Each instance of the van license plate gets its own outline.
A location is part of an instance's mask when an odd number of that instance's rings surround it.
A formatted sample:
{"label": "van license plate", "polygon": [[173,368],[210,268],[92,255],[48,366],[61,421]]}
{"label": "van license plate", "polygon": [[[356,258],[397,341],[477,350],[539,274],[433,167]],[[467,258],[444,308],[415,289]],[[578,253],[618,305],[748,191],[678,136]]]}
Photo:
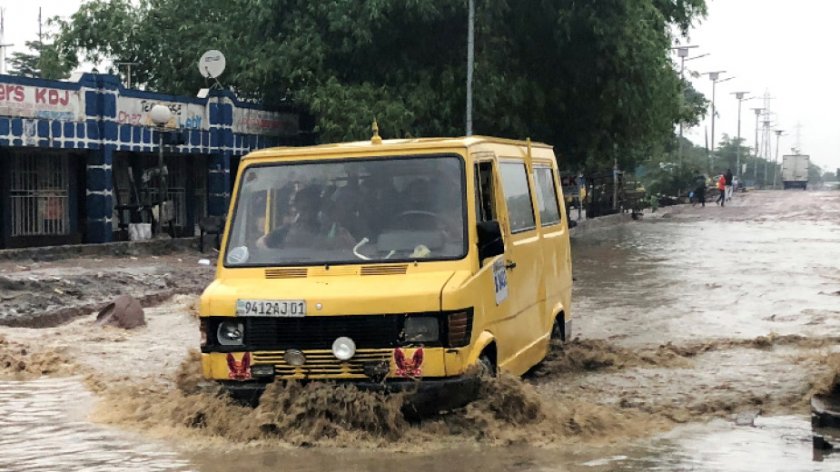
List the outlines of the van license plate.
{"label": "van license plate", "polygon": [[306,314],[306,306],[305,301],[301,300],[237,300],[236,309],[237,316],[254,316],[277,317],[304,317]]}

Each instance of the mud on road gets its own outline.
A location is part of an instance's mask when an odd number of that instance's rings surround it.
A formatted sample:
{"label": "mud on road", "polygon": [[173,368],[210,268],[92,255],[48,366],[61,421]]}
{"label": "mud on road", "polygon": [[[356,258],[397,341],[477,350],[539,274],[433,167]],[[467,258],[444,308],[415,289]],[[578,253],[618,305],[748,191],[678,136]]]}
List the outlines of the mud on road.
{"label": "mud on road", "polygon": [[[194,295],[182,295],[147,310],[147,326],[131,332],[94,326],[92,314],[53,327],[0,327],[0,411],[32,411],[0,421],[0,430],[29,431],[26,445],[14,435],[0,435],[0,448],[11,452],[0,459],[0,469],[25,470],[24,463],[71,464],[32,456],[32,442],[65,452],[75,466],[106,470],[115,464],[109,451],[122,449],[124,461],[140,470],[228,470],[235,466],[269,471],[281,466],[302,470],[342,468],[377,470],[434,468],[443,460],[460,467],[493,470],[764,470],[778,466],[790,470],[837,470],[839,462],[811,463],[807,399],[837,381],[840,319],[840,193],[770,192],[740,195],[728,206],[666,208],[642,221],[577,232],[573,241],[576,284],[574,313],[578,339],[554,350],[551,358],[522,379],[502,378],[484,382],[481,399],[463,410],[414,424],[399,414],[400,399],[325,385],[276,385],[259,408],[252,410],[232,405],[198,380],[192,348],[199,343]],[[119,260],[92,266],[78,260],[35,269],[35,279],[90,276],[104,265],[143,279],[125,286],[153,293],[156,278],[178,264],[167,258],[166,264]],[[81,445],[61,439],[76,428],[98,437]],[[55,398],[83,398],[87,406],[81,410],[55,404]],[[184,273],[206,269],[184,258]],[[37,419],[51,417],[49,429]]]}
{"label": "mud on road", "polygon": [[120,294],[130,295],[138,299],[145,306],[157,305],[176,294],[198,294],[212,280],[213,270],[205,266],[199,266],[196,261],[205,256],[193,251],[185,251],[161,256],[149,254],[123,257],[103,255],[47,261],[29,259],[0,261],[0,325],[38,327],[54,326],[99,309]]}

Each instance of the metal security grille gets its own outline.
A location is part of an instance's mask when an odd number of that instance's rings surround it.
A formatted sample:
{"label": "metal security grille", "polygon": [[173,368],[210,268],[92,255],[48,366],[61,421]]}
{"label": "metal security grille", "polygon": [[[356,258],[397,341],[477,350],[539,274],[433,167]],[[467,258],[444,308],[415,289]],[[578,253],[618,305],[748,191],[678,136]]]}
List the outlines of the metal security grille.
{"label": "metal security grille", "polygon": [[67,156],[61,156],[28,152],[11,155],[10,178],[11,236],[45,236],[69,234],[69,162]]}
{"label": "metal security grille", "polygon": [[[186,171],[186,162],[182,156],[176,157],[167,156],[164,161],[167,169],[167,200],[173,201],[174,213],[174,225],[178,227],[185,227],[187,218],[186,203],[186,196],[185,179],[187,178]],[[143,188],[141,193],[144,202],[150,205],[157,205],[160,200],[159,184],[156,177],[153,181]],[[155,157],[153,163],[148,160],[146,169],[157,170],[157,161]]]}

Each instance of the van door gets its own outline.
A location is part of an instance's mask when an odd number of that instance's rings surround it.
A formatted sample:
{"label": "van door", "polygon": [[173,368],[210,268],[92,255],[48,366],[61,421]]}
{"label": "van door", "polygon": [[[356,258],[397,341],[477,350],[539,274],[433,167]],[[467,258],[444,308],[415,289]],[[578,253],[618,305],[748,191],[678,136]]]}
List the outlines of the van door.
{"label": "van door", "polygon": [[[501,366],[505,361],[515,355],[518,350],[517,343],[521,342],[516,339],[505,325],[512,310],[509,294],[510,293],[505,264],[509,257],[505,252],[497,256],[479,260],[481,267],[479,276],[483,279],[480,285],[494,291],[492,296],[488,293],[483,299],[481,310],[484,326],[496,337],[497,365]],[[476,161],[474,169],[475,204],[476,224],[496,221],[502,226],[506,226],[506,219],[504,209],[504,197],[500,189],[497,166],[494,153],[486,153],[479,159],[476,152]],[[503,228],[502,233],[505,249],[509,244]]]}
{"label": "van door", "polygon": [[[531,182],[526,162],[522,159],[508,158],[499,158],[499,173],[505,202],[507,222],[504,229],[506,241],[506,261],[510,303],[508,308],[507,321],[504,328],[515,340],[516,358],[510,360],[511,364],[510,369],[516,372],[529,367],[540,359],[539,340],[544,333],[540,305],[544,290],[542,277],[543,267],[541,252],[540,236],[535,215]],[[531,352],[525,352],[530,348],[537,349]]]}

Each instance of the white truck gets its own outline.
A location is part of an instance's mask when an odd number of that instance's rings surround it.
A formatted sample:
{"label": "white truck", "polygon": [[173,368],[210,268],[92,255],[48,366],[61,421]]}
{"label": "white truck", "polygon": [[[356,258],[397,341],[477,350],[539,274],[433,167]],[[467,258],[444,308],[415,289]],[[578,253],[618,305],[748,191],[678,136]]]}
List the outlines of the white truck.
{"label": "white truck", "polygon": [[781,173],[784,189],[797,188],[806,189],[808,181],[810,163],[810,159],[808,155],[803,155],[798,154],[794,155],[784,155],[782,164]]}

